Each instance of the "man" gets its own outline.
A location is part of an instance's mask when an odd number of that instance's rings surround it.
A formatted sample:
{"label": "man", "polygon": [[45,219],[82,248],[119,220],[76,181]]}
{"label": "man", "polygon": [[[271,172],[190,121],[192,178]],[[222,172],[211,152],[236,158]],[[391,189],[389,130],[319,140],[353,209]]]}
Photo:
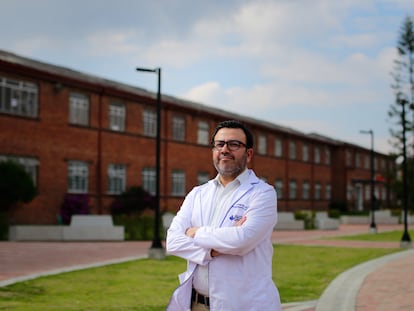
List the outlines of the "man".
{"label": "man", "polygon": [[212,159],[218,174],[214,179],[203,185],[194,188],[187,196],[168,230],[166,244],[168,253],[186,259],[188,263],[186,272],[179,276],[180,285],[174,292],[167,308],[168,311],[192,310],[233,311],[281,311],[279,292],[272,280],[272,262],[273,248],[270,237],[277,220],[277,210],[276,193],[274,188],[257,178],[253,171],[246,168],[253,156],[253,135],[241,122],[232,120],[219,123],[212,137]]}

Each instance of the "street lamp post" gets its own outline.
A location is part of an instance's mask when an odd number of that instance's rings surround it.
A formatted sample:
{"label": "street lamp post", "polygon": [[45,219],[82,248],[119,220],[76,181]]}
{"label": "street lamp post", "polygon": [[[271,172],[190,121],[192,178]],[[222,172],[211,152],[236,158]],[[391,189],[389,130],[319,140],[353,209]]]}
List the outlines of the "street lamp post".
{"label": "street lamp post", "polygon": [[136,70],[142,72],[147,72],[156,73],[158,76],[157,104],[157,116],[156,139],[156,181],[155,208],[154,231],[154,236],[151,247],[149,250],[149,258],[163,259],[165,256],[165,252],[161,242],[160,233],[160,160],[161,138],[161,68],[150,69],[137,67]]}
{"label": "street lamp post", "polygon": [[373,233],[377,233],[377,227],[375,221],[375,207],[376,203],[375,192],[375,177],[374,156],[374,133],[372,129],[368,130],[361,130],[360,133],[363,134],[370,134],[371,136],[371,141],[370,162],[370,166],[371,174],[370,179],[371,201],[371,218],[370,231]]}

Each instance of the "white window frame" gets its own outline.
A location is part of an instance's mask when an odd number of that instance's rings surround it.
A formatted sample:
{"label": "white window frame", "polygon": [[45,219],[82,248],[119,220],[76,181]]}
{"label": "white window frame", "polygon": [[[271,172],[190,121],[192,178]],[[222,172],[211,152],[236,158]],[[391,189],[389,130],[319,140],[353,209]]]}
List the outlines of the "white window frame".
{"label": "white window frame", "polygon": [[37,118],[38,114],[38,88],[36,84],[29,82],[16,80],[3,77],[0,77],[0,113],[4,113],[21,116],[33,118]]}
{"label": "white window frame", "polygon": [[89,101],[88,97],[82,94],[76,93],[71,93],[69,97],[69,122],[72,124],[82,125],[86,126],[89,125]]}
{"label": "white window frame", "polygon": [[142,182],[143,189],[145,190],[152,195],[156,195],[156,169],[153,167],[144,167],[142,170],[141,174]]}
{"label": "white window frame", "polygon": [[156,111],[148,109],[144,109],[142,117],[143,117],[143,131],[145,136],[152,137],[156,137],[157,133],[157,115]]}
{"label": "white window frame", "polygon": [[174,196],[184,196],[185,194],[185,172],[182,170],[173,170],[171,176],[172,180],[171,185],[172,189],[171,190],[171,194]]}
{"label": "white window frame", "polygon": [[173,140],[178,141],[185,141],[185,118],[181,116],[174,116],[172,120],[172,136]]}
{"label": "white window frame", "polygon": [[74,161],[70,160],[72,161],[68,161],[68,193],[77,193],[81,194],[88,193],[88,188],[89,170],[87,162],[83,161]]}
{"label": "white window frame", "polygon": [[197,142],[199,144],[203,145],[207,145],[210,143],[209,138],[209,126],[208,122],[204,121],[199,121],[198,123]]}
{"label": "white window frame", "polygon": [[109,128],[114,131],[123,132],[125,131],[125,124],[126,110],[125,105],[117,103],[111,103],[109,106]]}
{"label": "white window frame", "polygon": [[121,164],[112,163],[108,165],[108,193],[111,194],[120,194],[126,191],[126,166],[127,165]]}
{"label": "white window frame", "polygon": [[259,134],[258,137],[258,153],[262,155],[266,155],[267,153],[267,137],[263,134]]}
{"label": "white window frame", "polygon": [[282,157],[283,155],[283,148],[282,139],[278,138],[275,139],[274,155],[277,157]]}

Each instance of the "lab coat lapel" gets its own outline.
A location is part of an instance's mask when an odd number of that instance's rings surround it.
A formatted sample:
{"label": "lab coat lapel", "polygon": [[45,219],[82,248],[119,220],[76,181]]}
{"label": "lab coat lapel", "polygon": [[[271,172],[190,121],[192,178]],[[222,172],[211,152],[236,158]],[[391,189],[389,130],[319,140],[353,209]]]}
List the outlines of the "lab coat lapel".
{"label": "lab coat lapel", "polygon": [[233,220],[228,217],[231,209],[238,204],[240,204],[241,199],[253,188],[254,184],[258,182],[258,178],[256,176],[253,171],[250,171],[249,178],[238,187],[233,194],[231,198],[227,209],[220,223],[220,227],[232,224]]}

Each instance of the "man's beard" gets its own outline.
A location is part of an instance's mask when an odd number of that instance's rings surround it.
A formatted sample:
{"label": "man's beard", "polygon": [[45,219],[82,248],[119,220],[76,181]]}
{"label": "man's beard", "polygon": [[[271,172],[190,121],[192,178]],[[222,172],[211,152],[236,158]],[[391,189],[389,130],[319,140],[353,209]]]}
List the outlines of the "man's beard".
{"label": "man's beard", "polygon": [[219,160],[218,162],[214,161],[214,165],[217,171],[221,176],[228,177],[236,177],[241,173],[243,172],[246,167],[247,159],[247,154],[246,154],[238,161],[233,163],[235,164],[230,167],[231,168],[226,168],[228,166],[227,164],[221,165],[222,166],[226,167],[224,168],[220,168]]}

